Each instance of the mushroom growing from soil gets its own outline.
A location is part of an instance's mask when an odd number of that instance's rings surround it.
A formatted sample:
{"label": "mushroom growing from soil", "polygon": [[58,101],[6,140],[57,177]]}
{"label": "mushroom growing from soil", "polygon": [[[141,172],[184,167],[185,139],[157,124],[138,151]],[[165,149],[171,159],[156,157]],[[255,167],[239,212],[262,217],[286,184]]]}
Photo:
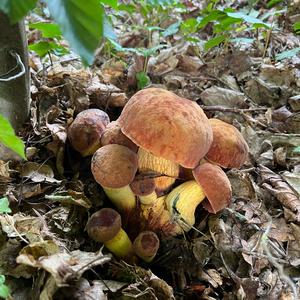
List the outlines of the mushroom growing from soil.
{"label": "mushroom growing from soil", "polygon": [[106,194],[116,207],[123,212],[128,212],[135,208],[136,204],[135,196],[129,185],[134,179],[137,169],[137,155],[127,147],[115,144],[109,144],[98,149],[92,157],[91,168],[94,178],[103,188]]}
{"label": "mushroom growing from soil", "polygon": [[118,123],[118,121],[112,121],[112,122],[108,124],[103,133],[101,137],[101,145],[104,146],[110,144],[117,144],[125,146],[132,150],[132,151],[137,152],[138,148],[130,139],[123,134],[120,127]]}
{"label": "mushroom growing from soil", "polygon": [[105,128],[109,123],[109,116],[103,111],[99,109],[88,109],[79,113],[71,124],[68,129],[68,137],[73,148],[77,151],[84,157],[95,154],[94,153],[101,145],[100,139],[103,132]]}
{"label": "mushroom growing from soil", "polygon": [[140,91],[133,95],[124,108],[118,120],[122,131],[127,137],[140,147],[154,155],[181,165],[187,168],[192,168],[196,167],[201,159],[205,156],[209,149],[212,142],[213,136],[211,126],[205,114],[198,104],[187,99],[178,96],[173,93],[163,89],[157,88],[149,88]]}
{"label": "mushroom growing from soil", "polygon": [[[177,223],[182,230],[187,231],[191,229],[195,222],[195,212],[198,205],[202,202],[204,208],[212,213],[216,213],[226,207],[229,203],[232,195],[230,182],[225,173],[219,166],[208,163],[203,163],[194,169],[193,173],[195,180],[185,182],[175,188],[167,195],[166,202],[167,207],[171,215],[177,215]],[[208,199],[203,201],[206,197]]]}
{"label": "mushroom growing from soil", "polygon": [[209,119],[213,132],[213,141],[211,146],[206,156],[207,160],[224,168],[239,168],[243,165],[247,158],[248,154],[249,148],[245,140],[240,132],[232,125],[218,119],[211,118],[213,119]]}
{"label": "mushroom growing from soil", "polygon": [[156,255],[159,248],[160,242],[158,237],[155,232],[149,231],[143,231],[138,235],[134,241],[133,246],[135,254],[143,260],[148,263],[152,261]]}
{"label": "mushroom growing from soil", "polygon": [[155,191],[155,182],[153,178],[150,178],[142,176],[136,176],[134,180],[130,185],[130,187],[135,195],[137,195],[141,203],[145,205],[150,205],[154,203],[157,198],[157,195]]}
{"label": "mushroom growing from soil", "polygon": [[112,252],[116,257],[121,258],[127,261],[132,261],[134,255],[133,246],[127,234],[121,227],[121,217],[119,213],[113,209],[109,208],[102,208],[102,209],[94,213],[89,219],[87,223],[86,228],[88,234],[91,239],[98,242],[102,242],[106,248]]}

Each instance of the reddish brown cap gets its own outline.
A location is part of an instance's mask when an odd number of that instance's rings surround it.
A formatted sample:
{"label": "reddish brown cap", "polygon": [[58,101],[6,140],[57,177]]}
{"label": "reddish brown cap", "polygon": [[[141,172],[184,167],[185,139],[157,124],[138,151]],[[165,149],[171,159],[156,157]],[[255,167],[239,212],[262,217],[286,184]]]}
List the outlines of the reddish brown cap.
{"label": "reddish brown cap", "polygon": [[109,122],[109,117],[104,111],[97,109],[89,109],[79,113],[71,124],[68,129],[68,137],[72,146],[76,151],[80,152],[82,156],[86,156],[91,155],[101,146],[100,141],[101,136],[105,128]]}
{"label": "reddish brown cap", "polygon": [[222,121],[218,119],[209,119],[213,132],[213,142],[206,156],[208,160],[221,166],[225,168],[238,168],[242,166],[246,160],[248,155],[249,148],[241,133],[232,125]]}
{"label": "reddish brown cap", "polygon": [[110,240],[117,235],[121,228],[121,217],[119,213],[113,209],[109,208],[103,208],[92,215],[88,221],[86,227],[87,232],[90,238],[96,241],[101,242],[106,242]]}
{"label": "reddish brown cap", "polygon": [[200,165],[193,170],[193,174],[195,179],[201,187],[202,187],[207,198],[203,203],[203,207],[207,210],[212,213],[216,213],[221,210],[228,206],[230,202],[232,194],[231,188],[231,184],[227,176],[223,170],[219,166],[208,163],[205,163]]}
{"label": "reddish brown cap", "polygon": [[137,160],[137,155],[132,151],[128,148],[124,146],[115,144],[111,144],[102,147],[96,151],[92,158],[91,167],[92,172],[95,179],[98,183],[104,187],[111,188],[120,188],[126,186],[131,182],[132,182],[136,173],[138,165]]}
{"label": "reddish brown cap", "polygon": [[166,90],[157,88],[150,88],[138,92],[132,97],[125,106],[119,119],[122,132],[136,144],[155,155],[178,163],[185,167],[190,168],[196,167],[200,160],[207,152],[212,142],[212,130],[207,118],[203,111],[198,104],[187,99],[182,98]]}
{"label": "reddish brown cap", "polygon": [[134,194],[140,196],[145,196],[149,195],[153,192],[154,192],[156,187],[154,178],[152,178],[141,175],[142,176],[136,176],[134,180],[130,185],[131,188]]}
{"label": "reddish brown cap", "polygon": [[117,144],[125,146],[132,150],[132,151],[137,152],[138,148],[138,146],[134,144],[131,140],[122,133],[120,126],[117,121],[111,121],[105,129],[101,137],[101,145],[104,146],[110,144]]}
{"label": "reddish brown cap", "polygon": [[134,241],[133,245],[136,255],[142,258],[147,260],[147,258],[153,258],[156,254],[159,248],[160,242],[158,237],[157,234],[152,231],[142,231],[137,237]]}

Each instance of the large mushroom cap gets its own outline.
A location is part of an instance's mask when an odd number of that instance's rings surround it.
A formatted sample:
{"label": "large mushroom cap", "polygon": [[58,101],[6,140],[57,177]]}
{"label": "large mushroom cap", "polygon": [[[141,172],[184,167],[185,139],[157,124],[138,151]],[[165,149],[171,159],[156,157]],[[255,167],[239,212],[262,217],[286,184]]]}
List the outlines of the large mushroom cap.
{"label": "large mushroom cap", "polygon": [[230,181],[225,173],[219,166],[208,163],[205,163],[200,165],[193,170],[193,174],[195,179],[202,188],[207,198],[203,203],[203,207],[207,210],[212,213],[216,213],[221,210],[228,206],[230,202],[232,194]]}
{"label": "large mushroom cap", "polygon": [[248,155],[249,148],[241,133],[232,125],[222,121],[218,119],[209,119],[213,132],[213,141],[211,146],[206,156],[208,160],[221,166],[225,168],[238,168],[242,166],[246,160]]}
{"label": "large mushroom cap", "polygon": [[109,144],[98,149],[92,157],[91,168],[94,177],[97,182],[104,187],[111,188],[120,188],[126,186],[131,182],[132,182],[136,173],[138,165],[137,160],[137,155],[132,151],[128,148],[124,146],[115,144]]}
{"label": "large mushroom cap", "polygon": [[212,140],[212,130],[207,118],[203,111],[196,103],[178,96],[169,91],[157,88],[150,88],[138,92],[132,97],[125,106],[119,119],[122,132],[136,144],[155,155],[178,163],[187,168],[194,168],[205,155],[210,147]]}

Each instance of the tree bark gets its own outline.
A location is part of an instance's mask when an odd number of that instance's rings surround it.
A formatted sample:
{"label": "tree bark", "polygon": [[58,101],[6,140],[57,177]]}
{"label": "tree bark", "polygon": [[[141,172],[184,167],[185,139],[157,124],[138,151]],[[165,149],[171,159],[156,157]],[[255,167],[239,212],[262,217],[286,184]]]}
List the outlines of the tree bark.
{"label": "tree bark", "polygon": [[25,74],[17,78],[11,80],[7,82],[3,82],[0,80],[0,114],[4,115],[11,123],[15,130],[18,130],[29,116],[29,110],[30,88],[28,64],[28,50],[24,22],[22,21],[12,25],[7,17],[4,13],[0,12],[0,79],[14,76],[20,72],[21,68],[19,65],[16,69],[17,63],[16,57],[11,56],[10,51],[13,51],[19,55],[25,67]]}

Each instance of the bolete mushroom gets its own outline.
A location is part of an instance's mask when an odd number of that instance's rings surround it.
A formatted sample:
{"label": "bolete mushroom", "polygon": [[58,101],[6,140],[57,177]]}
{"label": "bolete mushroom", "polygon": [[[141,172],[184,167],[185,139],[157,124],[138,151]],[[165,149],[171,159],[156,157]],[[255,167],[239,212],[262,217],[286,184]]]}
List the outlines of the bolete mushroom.
{"label": "bolete mushroom", "polygon": [[[201,164],[193,170],[193,175],[195,180],[185,182],[178,186],[169,193],[166,198],[166,205],[171,215],[177,215],[177,221],[178,225],[182,230],[187,231],[191,229],[195,222],[195,211],[198,205],[202,202],[204,208],[212,213],[216,213],[224,208],[229,204],[231,197],[231,184],[224,171],[219,166],[208,163]],[[206,197],[208,200],[203,201]]]}
{"label": "bolete mushroom", "polygon": [[211,126],[206,116],[203,111],[197,103],[178,96],[173,93],[163,89],[157,88],[150,88],[139,91],[132,96],[125,106],[118,120],[122,131],[125,135],[137,145],[154,155],[174,162],[188,168],[193,168],[197,166],[199,162],[206,154],[210,147],[213,138]]}
{"label": "bolete mushroom", "polygon": [[154,203],[157,198],[157,193],[156,195],[155,188],[156,188],[154,178],[152,178],[141,176],[136,176],[134,180],[130,185],[130,187],[134,194],[137,195],[141,203],[145,205],[150,205]]}
{"label": "bolete mushroom", "polygon": [[91,168],[94,179],[102,186],[104,191],[116,207],[123,212],[128,212],[135,208],[136,204],[135,196],[129,185],[134,179],[137,169],[137,155],[127,147],[115,144],[109,144],[98,149],[92,157]]}
{"label": "bolete mushroom", "polygon": [[152,261],[156,255],[159,248],[160,242],[158,237],[157,234],[152,231],[142,231],[136,238],[133,243],[133,246],[135,254],[143,260],[148,263]]}
{"label": "bolete mushroom", "polygon": [[249,148],[245,140],[240,132],[232,125],[218,119],[213,118],[209,119],[213,132],[213,141],[209,150],[206,155],[206,159],[215,164],[217,164],[224,168],[239,168],[243,165],[247,158],[248,154]]}
{"label": "bolete mushroom", "polygon": [[134,255],[133,246],[126,232],[122,229],[121,225],[121,217],[119,213],[113,209],[109,208],[102,208],[102,209],[94,213],[89,219],[87,223],[86,228],[88,234],[90,238],[98,242],[102,242],[106,248],[112,252],[116,257],[121,258],[127,261],[131,261]]}
{"label": "bolete mushroom", "polygon": [[108,124],[103,133],[101,137],[101,145],[104,146],[110,144],[117,144],[125,146],[132,150],[132,151],[137,152],[138,148],[130,139],[123,134],[120,127],[118,123],[118,121],[112,121],[112,122]]}
{"label": "bolete mushroom", "polygon": [[99,109],[88,109],[79,113],[71,124],[68,129],[68,137],[71,144],[73,148],[77,151],[84,157],[95,154],[94,153],[101,145],[100,139],[103,132],[105,128],[108,124],[110,120],[108,115],[103,111]]}

